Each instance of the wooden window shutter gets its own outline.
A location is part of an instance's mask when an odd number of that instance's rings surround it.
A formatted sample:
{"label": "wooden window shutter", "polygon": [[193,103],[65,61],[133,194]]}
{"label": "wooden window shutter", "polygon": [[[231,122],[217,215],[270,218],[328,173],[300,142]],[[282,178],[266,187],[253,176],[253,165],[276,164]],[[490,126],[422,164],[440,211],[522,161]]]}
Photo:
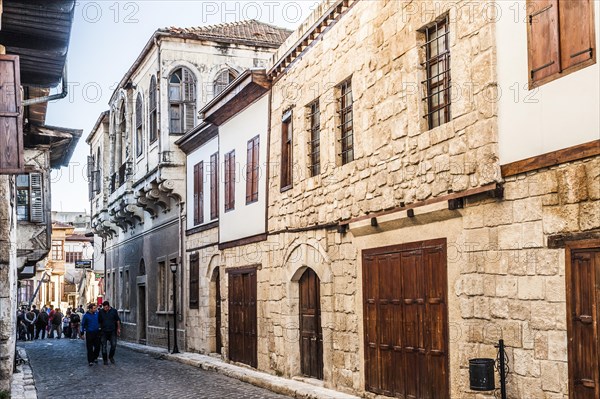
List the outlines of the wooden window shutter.
{"label": "wooden window shutter", "polygon": [[219,169],[218,160],[218,153],[214,153],[216,154],[211,155],[211,189],[210,187],[211,193],[211,220],[218,218],[219,209],[218,202],[219,193],[218,186],[218,167]]}
{"label": "wooden window shutter", "polygon": [[259,163],[259,135],[253,141],[253,163],[252,186],[252,195],[253,201],[258,201],[258,197]]}
{"label": "wooden window shutter", "polygon": [[41,173],[30,173],[30,193],[31,197],[30,206],[30,221],[40,223],[44,221],[44,213],[42,175]]}
{"label": "wooden window shutter", "polygon": [[559,1],[560,35],[561,65],[563,70],[593,58],[594,52],[594,23],[592,19],[593,12],[591,0],[571,0],[565,1]]}
{"label": "wooden window shutter", "polygon": [[225,155],[225,210],[233,210],[235,206],[235,153],[236,152],[232,151]]}
{"label": "wooden window shutter", "polygon": [[247,148],[246,183],[246,202],[247,204],[258,200],[258,180],[257,176],[258,172],[258,154],[259,136],[257,136],[247,142]]}
{"label": "wooden window shutter", "polygon": [[556,73],[560,71],[559,42],[558,11],[558,0],[536,0],[528,2],[528,17],[527,21],[528,31],[528,41],[529,77],[530,85]]}
{"label": "wooden window shutter", "polygon": [[192,73],[188,70],[184,68],[183,70],[183,99],[185,103],[184,108],[185,122],[184,131],[187,131],[195,126],[196,104],[196,88],[195,79]]}
{"label": "wooden window shutter", "polygon": [[197,251],[190,256],[190,284],[189,305],[190,309],[199,309],[199,256]]}
{"label": "wooden window shutter", "polygon": [[194,223],[195,225],[203,223],[203,161],[194,166]]}
{"label": "wooden window shutter", "polygon": [[252,178],[253,161],[252,163],[253,147],[252,140],[247,141],[247,154],[246,177],[246,203],[252,202],[251,201]]}
{"label": "wooden window shutter", "polygon": [[94,171],[95,161],[93,156],[88,156],[87,159],[87,172],[88,184],[89,196],[89,200],[92,200],[94,196],[96,190],[94,186],[94,177],[93,173]]}
{"label": "wooden window shutter", "polygon": [[0,55],[0,173],[18,173],[22,172],[23,166],[23,135],[20,82],[20,70],[19,57],[11,55]]}

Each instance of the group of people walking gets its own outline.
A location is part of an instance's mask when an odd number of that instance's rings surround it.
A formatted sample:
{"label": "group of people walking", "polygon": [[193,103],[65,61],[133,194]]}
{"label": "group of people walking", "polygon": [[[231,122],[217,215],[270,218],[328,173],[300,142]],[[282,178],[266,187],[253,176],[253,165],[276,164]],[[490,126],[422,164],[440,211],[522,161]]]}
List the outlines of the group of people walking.
{"label": "group of people walking", "polygon": [[32,305],[31,308],[22,308],[17,313],[17,339],[26,341],[37,339],[45,339],[47,334],[49,338],[55,338],[59,339],[64,335],[65,338],[76,339],[79,328],[82,315],[84,311],[82,306],[76,309],[68,308],[65,315],[62,313],[60,308],[55,309],[52,305],[42,307],[41,311],[37,309],[36,305]]}
{"label": "group of people walking", "polygon": [[[90,303],[85,314],[82,306],[74,310],[69,308],[64,316],[59,308],[55,310],[52,305],[38,310],[34,304],[30,309],[20,309],[17,315],[18,331],[17,329],[18,339],[27,341],[41,338],[44,339],[48,330],[48,338],[55,338],[60,339],[63,334],[65,338],[76,339],[78,336],[86,341],[87,359],[89,366],[93,366],[97,362],[101,351],[104,365],[108,365],[109,361],[114,364],[117,339],[121,332],[121,321],[116,309],[112,308],[108,301],[104,301],[99,311],[96,303]],[[110,349],[107,348],[110,342]]]}
{"label": "group of people walking", "polygon": [[[102,309],[97,310],[97,305],[92,303],[88,305],[88,310],[82,318],[80,336],[83,340],[85,336],[88,365],[92,366],[96,363],[101,350],[102,352],[103,364],[107,365],[109,360],[113,365],[115,362],[114,358],[117,341],[117,336],[120,336],[121,330],[121,323],[117,310],[111,307],[108,301],[104,301],[102,305]],[[110,350],[108,350],[108,344],[110,341]]]}

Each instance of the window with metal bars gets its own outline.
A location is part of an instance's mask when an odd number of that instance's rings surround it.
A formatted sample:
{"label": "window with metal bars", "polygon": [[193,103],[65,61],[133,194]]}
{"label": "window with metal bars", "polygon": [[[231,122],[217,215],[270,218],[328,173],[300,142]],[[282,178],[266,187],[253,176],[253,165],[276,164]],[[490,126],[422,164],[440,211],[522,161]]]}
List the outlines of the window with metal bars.
{"label": "window with metal bars", "polygon": [[247,146],[247,154],[246,177],[246,204],[249,204],[258,201],[259,154],[259,136],[257,136],[248,141]]}
{"label": "window with metal bars", "polygon": [[449,29],[448,16],[424,29],[425,37],[425,42],[423,45],[425,52],[425,61],[423,64],[426,70],[426,78],[423,82],[426,95],[424,99],[427,111],[425,117],[427,120],[429,130],[450,121],[451,115],[450,111],[451,99],[450,57],[449,36]]}
{"label": "window with metal bars", "polygon": [[180,68],[173,72],[169,78],[169,97],[170,133],[173,134],[183,133],[194,126],[196,117],[196,80],[191,71],[186,68]]}
{"label": "window with metal bars", "polygon": [[204,214],[203,210],[204,206],[204,196],[203,173],[204,170],[202,161],[194,165],[193,178],[194,200],[193,204],[194,214],[194,225],[202,224],[204,221]]}
{"label": "window with metal bars", "polygon": [[157,137],[158,128],[157,117],[157,90],[156,77],[152,76],[150,84],[149,95],[149,142],[152,143],[156,141]]}
{"label": "window with metal bars", "polygon": [[225,198],[225,202],[224,206],[226,212],[235,209],[235,150],[225,154],[224,165],[225,173],[224,180]]}
{"label": "window with metal bars", "polygon": [[310,137],[309,146],[309,166],[310,176],[312,177],[320,174],[321,169],[320,160],[320,106],[318,98],[307,107]]}
{"label": "window with metal bars", "polygon": [[142,126],[143,128],[143,105],[141,93],[138,94],[136,101],[136,156],[140,157],[143,153],[144,144],[143,133]]}
{"label": "window with metal bars", "polygon": [[338,86],[339,92],[339,96],[338,100],[339,106],[340,125],[338,126],[340,130],[340,144],[341,151],[340,153],[342,166],[354,160],[353,120],[353,100],[351,79],[347,79]]}
{"label": "window with metal bars", "polygon": [[218,160],[218,152],[211,155],[210,162],[210,168],[211,166],[210,175],[211,204],[211,220],[217,219],[219,211],[219,183],[218,172],[219,167]]}
{"label": "window with metal bars", "polygon": [[285,113],[282,118],[282,132],[281,169],[281,179],[280,186],[282,191],[292,187],[293,181],[292,171],[293,169],[293,157],[292,150],[293,140],[292,117],[292,111],[290,110]]}

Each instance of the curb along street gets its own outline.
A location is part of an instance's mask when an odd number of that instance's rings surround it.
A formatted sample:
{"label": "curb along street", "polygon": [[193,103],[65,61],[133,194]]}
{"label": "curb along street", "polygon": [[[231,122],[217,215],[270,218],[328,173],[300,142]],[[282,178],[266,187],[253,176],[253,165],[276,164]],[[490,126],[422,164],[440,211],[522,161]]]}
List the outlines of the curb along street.
{"label": "curb along street", "polygon": [[280,394],[290,396],[299,399],[358,399],[358,396],[353,395],[317,386],[305,382],[287,379],[240,366],[228,363],[222,360],[211,356],[194,353],[188,353],[170,354],[166,349],[138,344],[129,342],[120,341],[119,345],[136,351],[152,355],[159,355],[165,359],[178,362],[200,368],[206,370],[215,371],[225,375],[259,387],[267,389]]}

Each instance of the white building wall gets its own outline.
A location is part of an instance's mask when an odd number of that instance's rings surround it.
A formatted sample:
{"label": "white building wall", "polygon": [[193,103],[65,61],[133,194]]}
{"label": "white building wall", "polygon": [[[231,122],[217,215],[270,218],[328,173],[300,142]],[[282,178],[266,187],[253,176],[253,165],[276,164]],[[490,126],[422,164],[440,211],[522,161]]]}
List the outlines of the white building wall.
{"label": "white building wall", "polygon": [[[497,39],[498,79],[500,91],[498,111],[500,164],[504,164],[599,139],[600,129],[600,71],[597,63],[593,65],[559,78],[532,90],[528,90],[528,72],[527,29],[525,0],[514,1],[496,1],[496,7],[503,12],[497,17],[496,31]],[[600,43],[600,3],[594,0],[596,45],[596,50]]]}
{"label": "white building wall", "polygon": [[[211,207],[210,196],[211,192],[210,179],[211,168],[210,157],[219,150],[219,146],[218,137],[215,137],[194,151],[189,154],[187,158],[186,183],[187,199],[187,230],[197,226],[194,223],[194,166],[200,162],[203,162],[204,207],[203,212],[204,218],[204,222],[198,225],[199,226],[213,222],[219,219],[211,220],[210,213]],[[221,182],[223,180],[219,175]]]}
{"label": "white building wall", "polygon": [[[224,155],[235,149],[236,172],[235,195],[235,209],[227,212],[224,211],[225,198],[224,193],[224,178],[221,178],[220,199],[220,242],[226,242],[259,234],[265,233],[266,182],[265,184],[267,165],[267,140],[269,109],[268,95],[265,95],[219,128],[221,176],[224,176]],[[260,167],[258,189],[259,187],[258,201],[246,205],[246,180],[247,142],[259,134],[259,161]]]}

